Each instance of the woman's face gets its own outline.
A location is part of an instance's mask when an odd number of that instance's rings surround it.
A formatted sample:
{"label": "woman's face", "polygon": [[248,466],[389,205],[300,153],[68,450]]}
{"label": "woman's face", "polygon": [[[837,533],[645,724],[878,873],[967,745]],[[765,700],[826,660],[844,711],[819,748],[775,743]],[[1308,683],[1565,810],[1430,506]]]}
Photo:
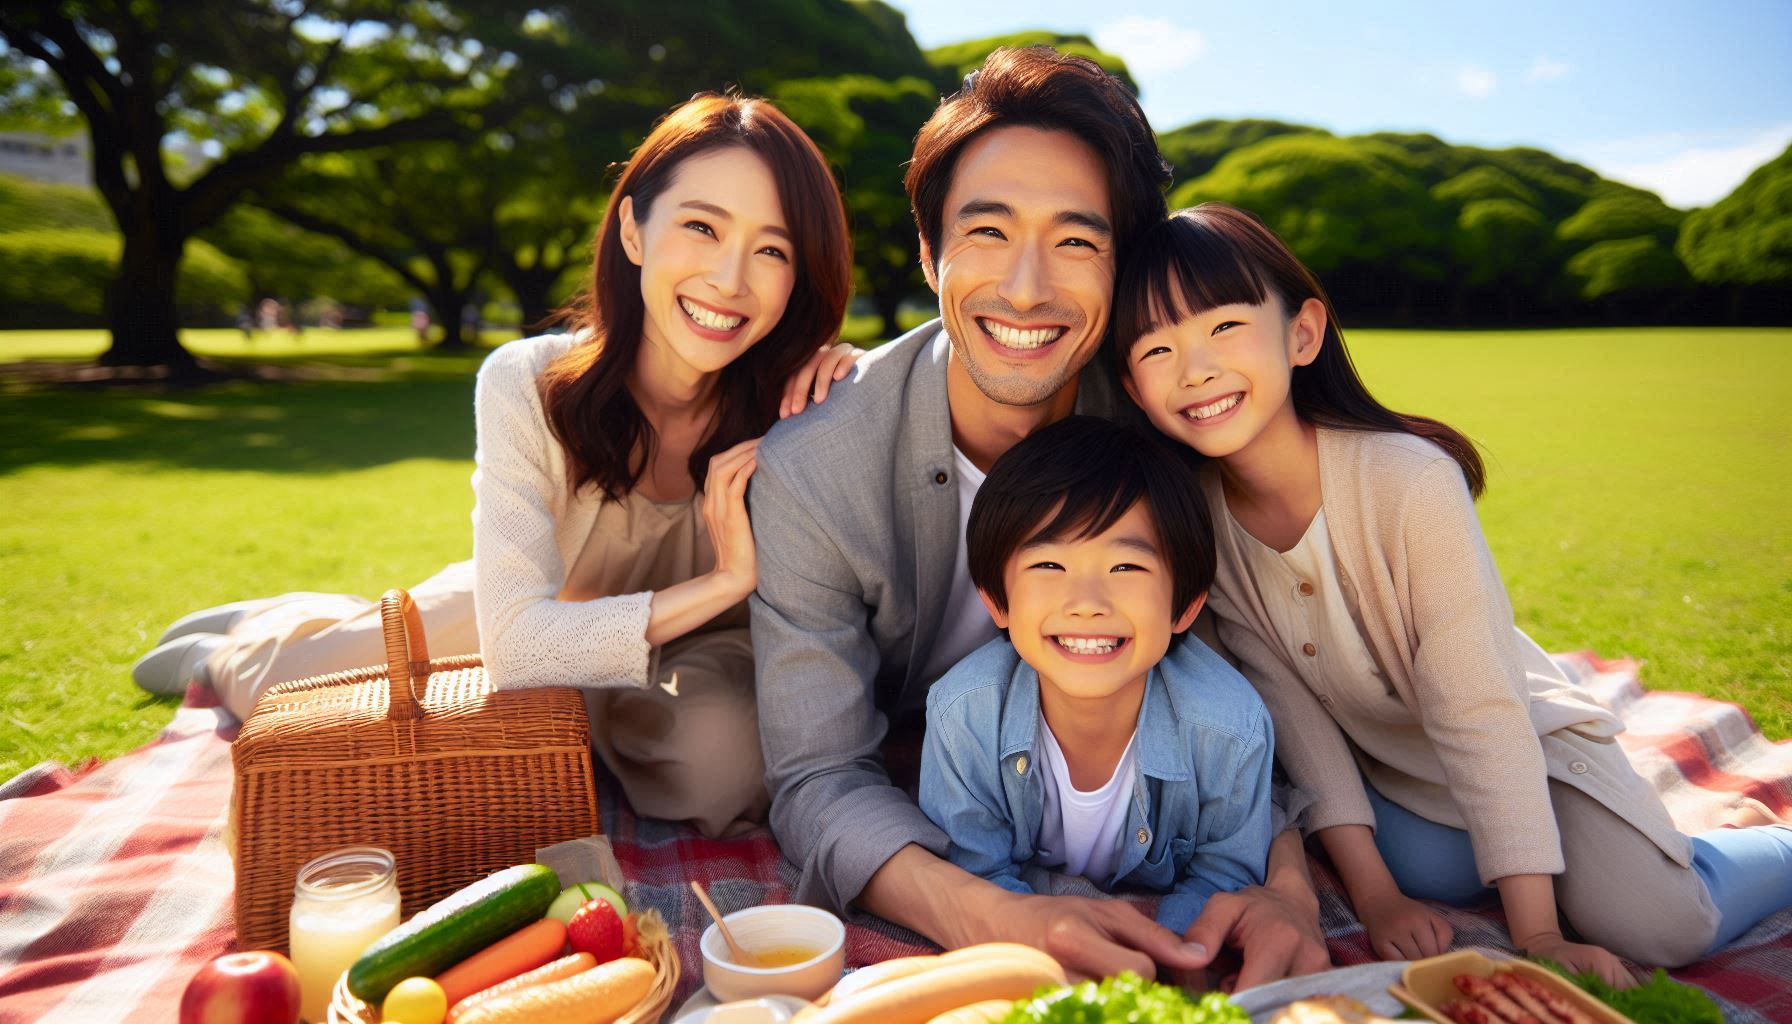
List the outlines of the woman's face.
{"label": "woman's face", "polygon": [[620,206],[621,240],[629,260],[641,268],[641,291],[645,309],[642,341],[658,365],[691,371],[693,377],[717,373],[773,330],[783,314],[793,289],[796,256],[772,174],[765,163],[749,150],[731,145],[684,159],[642,220],[630,196]]}

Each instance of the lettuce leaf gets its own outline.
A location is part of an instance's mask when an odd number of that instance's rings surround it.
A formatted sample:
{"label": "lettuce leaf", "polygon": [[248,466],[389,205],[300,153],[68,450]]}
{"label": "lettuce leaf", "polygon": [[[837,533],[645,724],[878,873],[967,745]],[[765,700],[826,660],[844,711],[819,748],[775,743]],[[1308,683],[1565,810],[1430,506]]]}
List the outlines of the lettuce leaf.
{"label": "lettuce leaf", "polygon": [[1614,989],[1593,973],[1573,974],[1560,964],[1541,958],[1539,963],[1561,975],[1638,1024],[1724,1024],[1723,1012],[1701,988],[1674,980],[1658,967],[1649,979],[1635,987],[1624,990]]}
{"label": "lettuce leaf", "polygon": [[1249,1024],[1249,1017],[1222,993],[1209,993],[1193,998],[1178,987],[1147,981],[1128,971],[1117,976],[1043,991],[1028,1000],[1017,1001],[1002,1024]]}

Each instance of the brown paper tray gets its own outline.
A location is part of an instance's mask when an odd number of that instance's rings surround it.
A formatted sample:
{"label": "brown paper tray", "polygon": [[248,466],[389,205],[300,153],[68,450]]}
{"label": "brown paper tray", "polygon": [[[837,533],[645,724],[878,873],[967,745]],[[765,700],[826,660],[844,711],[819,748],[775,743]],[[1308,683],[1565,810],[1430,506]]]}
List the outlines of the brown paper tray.
{"label": "brown paper tray", "polygon": [[1538,981],[1565,998],[1579,1011],[1598,1024],[1635,1024],[1630,1019],[1546,968],[1522,959],[1492,959],[1474,950],[1463,950],[1413,962],[1404,969],[1400,983],[1389,987],[1389,992],[1416,1011],[1439,1024],[1454,1024],[1441,1008],[1444,1003],[1464,997],[1452,981],[1459,973],[1487,977],[1499,970],[1511,970]]}

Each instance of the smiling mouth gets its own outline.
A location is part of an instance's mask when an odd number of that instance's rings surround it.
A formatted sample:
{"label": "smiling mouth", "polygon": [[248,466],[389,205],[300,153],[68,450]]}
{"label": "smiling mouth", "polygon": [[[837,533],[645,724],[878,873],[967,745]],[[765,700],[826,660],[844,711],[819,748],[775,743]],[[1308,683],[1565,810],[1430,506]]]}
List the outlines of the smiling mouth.
{"label": "smiling mouth", "polygon": [[1067,330],[1066,326],[1056,325],[1047,327],[1023,329],[1010,326],[988,318],[978,317],[974,321],[990,338],[1003,347],[1023,351],[1041,348],[1059,339]]}
{"label": "smiling mouth", "polygon": [[680,296],[679,304],[684,313],[695,323],[710,330],[723,332],[735,330],[745,321],[746,317],[718,313]]}
{"label": "smiling mouth", "polygon": [[1213,418],[1231,410],[1241,402],[1243,396],[1242,392],[1236,392],[1204,405],[1194,406],[1182,410],[1181,415],[1190,420],[1199,421]]}
{"label": "smiling mouth", "polygon": [[1079,636],[1057,635],[1051,637],[1052,641],[1065,651],[1072,654],[1087,656],[1103,656],[1115,653],[1131,641],[1129,637],[1103,636]]}

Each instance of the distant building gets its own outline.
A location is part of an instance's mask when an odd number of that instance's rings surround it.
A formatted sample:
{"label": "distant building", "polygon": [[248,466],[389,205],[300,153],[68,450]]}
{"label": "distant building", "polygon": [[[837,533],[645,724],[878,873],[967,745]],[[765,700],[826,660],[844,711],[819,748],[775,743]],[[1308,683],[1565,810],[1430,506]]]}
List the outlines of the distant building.
{"label": "distant building", "polygon": [[57,139],[40,133],[0,131],[0,172],[39,181],[64,184],[91,185],[92,181],[89,141],[85,133],[77,132]]}

